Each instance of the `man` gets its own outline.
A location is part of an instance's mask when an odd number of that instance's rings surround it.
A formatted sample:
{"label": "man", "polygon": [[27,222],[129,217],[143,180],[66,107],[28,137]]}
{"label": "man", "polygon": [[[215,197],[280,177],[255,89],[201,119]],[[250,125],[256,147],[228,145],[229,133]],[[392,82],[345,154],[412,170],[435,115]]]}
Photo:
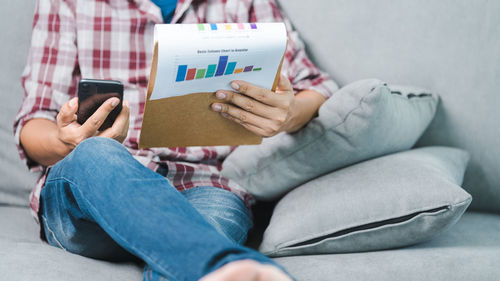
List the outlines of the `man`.
{"label": "man", "polygon": [[[231,147],[205,147],[138,149],[138,138],[141,128],[153,41],[153,28],[155,23],[248,22],[283,21],[287,24],[289,40],[277,93],[240,81],[230,83],[234,91],[217,91],[216,97],[229,103],[212,103],[212,109],[257,134],[266,137],[282,132],[295,132],[307,123],[336,88],[335,83],[317,69],[306,56],[302,43],[273,0],[196,1],[192,0],[167,1],[133,0],[53,0],[37,2],[30,55],[22,79],[25,97],[15,122],[14,128],[20,154],[33,171],[43,172],[31,196],[31,207],[42,228],[42,238],[50,244],[84,256],[109,260],[126,260],[138,257],[147,264],[144,273],[144,280],[197,280],[205,276],[203,280],[290,280],[283,268],[268,258],[241,245],[252,225],[250,211],[251,197],[241,186],[219,175],[219,167]],[[82,126],[76,122],[77,100],[77,82],[82,78],[121,80],[125,85],[123,109],[111,128],[101,132],[97,130],[118,101],[115,97],[108,100]]]}

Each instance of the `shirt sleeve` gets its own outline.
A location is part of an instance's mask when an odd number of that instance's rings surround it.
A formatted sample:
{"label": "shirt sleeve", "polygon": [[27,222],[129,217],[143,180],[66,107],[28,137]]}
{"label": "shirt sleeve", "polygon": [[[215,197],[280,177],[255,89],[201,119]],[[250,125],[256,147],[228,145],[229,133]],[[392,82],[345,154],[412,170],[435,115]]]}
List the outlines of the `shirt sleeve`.
{"label": "shirt sleeve", "polygon": [[304,44],[297,31],[292,26],[289,20],[283,14],[274,0],[254,0],[250,12],[250,22],[284,22],[287,30],[288,38],[288,42],[282,67],[282,73],[286,75],[290,80],[296,93],[303,90],[314,90],[320,93],[326,98],[331,97],[334,91],[338,89],[337,83],[332,80],[328,74],[320,70],[309,58],[306,53]]}
{"label": "shirt sleeve", "polygon": [[20,142],[20,132],[22,128],[29,120],[37,118],[47,119],[55,122],[57,114],[62,105],[72,97],[76,95],[76,86],[80,76],[77,61],[77,55],[74,6],[70,1],[58,0],[38,0],[34,16],[31,43],[27,63],[24,69],[21,80],[24,91],[24,98],[20,108],[15,118],[13,126],[16,143],[21,158],[33,172],[42,170],[41,165],[29,159]]}

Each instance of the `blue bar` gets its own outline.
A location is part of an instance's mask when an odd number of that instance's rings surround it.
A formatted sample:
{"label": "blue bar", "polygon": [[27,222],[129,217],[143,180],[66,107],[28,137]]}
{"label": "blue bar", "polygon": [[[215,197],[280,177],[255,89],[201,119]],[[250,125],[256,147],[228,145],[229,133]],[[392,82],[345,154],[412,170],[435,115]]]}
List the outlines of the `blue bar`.
{"label": "blue bar", "polygon": [[187,69],[187,65],[179,65],[178,68],[177,76],[176,78],[176,82],[184,81],[185,79]]}
{"label": "blue bar", "polygon": [[211,30],[217,30],[217,25],[215,24],[210,24],[211,28]]}
{"label": "blue bar", "polygon": [[233,74],[236,64],[236,62],[232,62],[228,63],[228,65],[224,74],[226,75]]}
{"label": "blue bar", "polygon": [[224,74],[224,70],[225,70],[228,59],[228,56],[220,56],[219,59],[218,66],[216,71],[215,76],[220,76]]}

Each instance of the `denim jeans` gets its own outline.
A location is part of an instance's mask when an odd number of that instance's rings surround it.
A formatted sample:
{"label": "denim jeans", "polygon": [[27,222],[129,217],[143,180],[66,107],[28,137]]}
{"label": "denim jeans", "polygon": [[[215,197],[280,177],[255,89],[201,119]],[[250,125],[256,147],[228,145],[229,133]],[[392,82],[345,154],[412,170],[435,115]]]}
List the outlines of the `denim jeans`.
{"label": "denim jeans", "polygon": [[135,160],[121,144],[108,138],[95,137],[83,141],[68,155],[51,168],[41,195],[41,217],[44,231],[49,244],[83,256],[113,261],[124,261],[138,258],[146,263],[144,280],[196,280],[230,262],[245,259],[249,259],[283,268],[267,257],[240,244],[244,241],[248,230],[252,224],[248,210],[237,196],[227,191],[212,187],[197,187],[180,193],[161,175],[150,170]]}

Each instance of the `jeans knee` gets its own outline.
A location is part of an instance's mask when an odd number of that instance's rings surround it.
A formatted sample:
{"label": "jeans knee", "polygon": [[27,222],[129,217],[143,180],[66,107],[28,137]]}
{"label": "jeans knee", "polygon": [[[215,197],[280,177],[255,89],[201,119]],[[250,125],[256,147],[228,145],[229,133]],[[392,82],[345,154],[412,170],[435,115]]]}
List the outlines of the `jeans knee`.
{"label": "jeans knee", "polygon": [[106,161],[111,159],[118,155],[129,154],[125,147],[121,144],[113,139],[102,137],[91,137],[81,142],[70,154],[73,158],[85,161],[96,159],[99,159],[99,161]]}
{"label": "jeans knee", "polygon": [[253,224],[250,212],[242,200],[236,195],[229,191],[214,187],[203,186],[190,189],[182,192],[182,193],[192,205],[206,220],[210,224],[221,234],[234,242],[241,244],[245,241],[249,229],[252,228]]}
{"label": "jeans knee", "polygon": [[117,151],[125,149],[123,145],[113,139],[104,137],[92,137],[84,140],[74,148],[73,152],[76,153],[92,154],[99,155],[105,155],[111,153],[116,153]]}
{"label": "jeans knee", "polygon": [[122,169],[121,163],[131,155],[123,145],[116,141],[108,138],[100,137],[93,137],[83,141],[69,154],[61,161],[54,166],[49,174],[53,174],[53,176],[70,174],[73,176],[77,176],[78,174],[85,175],[91,173],[97,177],[97,171],[105,173],[115,169]]}

